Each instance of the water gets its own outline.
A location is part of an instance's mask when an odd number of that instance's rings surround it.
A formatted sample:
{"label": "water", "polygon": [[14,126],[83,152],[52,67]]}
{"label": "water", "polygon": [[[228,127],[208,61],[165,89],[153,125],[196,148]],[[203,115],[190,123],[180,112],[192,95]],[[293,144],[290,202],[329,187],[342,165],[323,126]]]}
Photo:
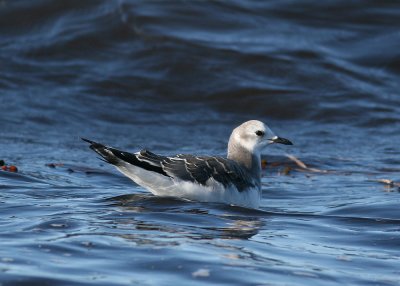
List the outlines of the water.
{"label": "water", "polygon": [[[376,181],[382,178],[399,182],[400,64],[400,4],[396,1],[211,1],[4,1],[0,1],[0,158],[20,168],[18,173],[0,171],[0,281],[1,285],[287,285],[400,285],[400,192],[397,186],[389,186]],[[202,154],[224,154],[231,129],[247,119],[261,119],[280,135],[293,141],[294,147],[273,146],[266,151],[266,160],[282,164],[263,171],[263,198],[260,211],[229,206],[154,197],[99,160],[78,137],[84,136],[122,149],[134,151],[144,147],[161,154],[191,153]],[[295,166],[286,156],[292,154],[311,167],[330,172],[320,173],[293,169],[283,176],[285,165]]]}

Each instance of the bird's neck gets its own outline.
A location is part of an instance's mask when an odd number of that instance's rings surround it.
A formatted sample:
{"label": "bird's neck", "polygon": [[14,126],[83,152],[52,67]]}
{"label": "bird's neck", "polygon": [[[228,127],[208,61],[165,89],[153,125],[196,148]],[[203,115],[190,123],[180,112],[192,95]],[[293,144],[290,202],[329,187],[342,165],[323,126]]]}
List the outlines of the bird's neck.
{"label": "bird's neck", "polygon": [[234,161],[238,163],[246,169],[252,174],[255,174],[257,180],[261,180],[261,158],[259,152],[250,151],[242,145],[230,141],[228,147],[228,153],[227,158]]}

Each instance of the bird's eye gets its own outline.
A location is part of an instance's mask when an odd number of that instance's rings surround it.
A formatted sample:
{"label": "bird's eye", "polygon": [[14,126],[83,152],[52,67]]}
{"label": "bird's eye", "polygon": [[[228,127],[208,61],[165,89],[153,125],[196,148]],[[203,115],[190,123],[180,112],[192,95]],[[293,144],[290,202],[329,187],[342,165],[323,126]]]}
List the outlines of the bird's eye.
{"label": "bird's eye", "polygon": [[260,137],[264,136],[265,132],[264,134],[264,131],[259,130],[255,132],[257,136],[261,136]]}

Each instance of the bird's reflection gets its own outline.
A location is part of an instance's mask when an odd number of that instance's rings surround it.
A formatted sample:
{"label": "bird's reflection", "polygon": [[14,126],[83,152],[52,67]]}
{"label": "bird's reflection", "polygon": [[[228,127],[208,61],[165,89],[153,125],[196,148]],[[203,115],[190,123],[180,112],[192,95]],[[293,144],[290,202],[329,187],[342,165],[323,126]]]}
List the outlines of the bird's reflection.
{"label": "bird's reflection", "polygon": [[126,239],[133,239],[137,243],[147,243],[159,245],[161,243],[176,243],[176,238],[185,238],[206,240],[221,239],[248,239],[256,235],[264,223],[265,214],[260,211],[225,205],[185,201],[177,198],[158,197],[148,194],[133,194],[118,196],[107,199],[113,206],[117,207],[117,213],[110,214],[113,218],[108,217],[108,222],[112,221],[115,228],[124,229],[132,229],[131,233],[126,232],[120,236]]}

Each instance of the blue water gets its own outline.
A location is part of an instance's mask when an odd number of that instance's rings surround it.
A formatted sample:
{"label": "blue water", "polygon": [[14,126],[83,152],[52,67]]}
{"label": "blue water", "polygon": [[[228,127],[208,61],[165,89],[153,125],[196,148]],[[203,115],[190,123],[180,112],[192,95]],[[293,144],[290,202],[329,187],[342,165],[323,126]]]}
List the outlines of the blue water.
{"label": "blue water", "polygon": [[[400,75],[400,4],[395,1],[211,1],[3,1],[0,6],[0,159],[19,168],[17,173],[0,170],[0,285],[359,285],[400,285],[400,190],[396,183],[400,182]],[[268,166],[263,172],[263,196],[260,211],[219,204],[202,203],[155,197],[98,159],[79,138],[85,137],[129,151],[145,148],[160,154],[194,153],[224,155],[231,129],[250,118],[264,121],[278,134],[294,142],[295,146],[271,146],[264,154]],[[299,168],[286,154],[291,154],[319,173]],[[393,180],[393,185],[383,184],[380,179]]]}

